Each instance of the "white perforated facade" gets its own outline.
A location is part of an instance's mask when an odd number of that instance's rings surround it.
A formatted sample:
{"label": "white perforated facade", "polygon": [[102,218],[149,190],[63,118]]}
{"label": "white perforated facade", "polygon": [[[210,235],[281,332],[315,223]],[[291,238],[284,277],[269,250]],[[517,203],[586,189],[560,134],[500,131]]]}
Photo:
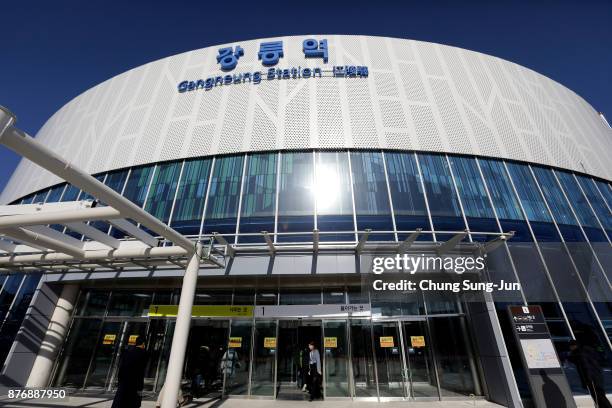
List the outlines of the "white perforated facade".
{"label": "white perforated facade", "polygon": [[[505,158],[565,168],[612,180],[612,130],[606,126],[592,107],[574,92],[538,73],[505,60],[475,52],[433,43],[380,37],[329,35],[307,35],[264,40],[243,41],[225,46],[241,45],[245,53],[232,73],[266,71],[256,56],[262,41],[283,40],[284,56],[276,68],[352,65],[368,66],[369,78],[321,78],[276,80],[221,86],[212,89],[178,93],[178,82],[222,75],[216,60],[218,46],[191,51],[152,62],[119,75],[81,94],[54,114],[37,134],[38,140],[91,173],[172,159],[249,151],[312,148],[385,148],[444,152]],[[59,182],[57,178],[24,160],[19,165],[0,199],[4,203]],[[329,62],[325,65],[321,59],[304,59],[301,42],[306,38],[327,39],[329,44]]]}

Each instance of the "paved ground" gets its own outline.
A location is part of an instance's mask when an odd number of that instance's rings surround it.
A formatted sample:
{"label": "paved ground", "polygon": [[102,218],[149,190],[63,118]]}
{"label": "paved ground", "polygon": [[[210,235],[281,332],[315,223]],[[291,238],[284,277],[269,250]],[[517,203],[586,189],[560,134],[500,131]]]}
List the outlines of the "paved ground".
{"label": "paved ground", "polygon": [[[199,400],[185,406],[187,407],[210,408],[301,408],[419,408],[469,408],[473,407],[484,408],[498,408],[502,406],[484,400],[464,401],[423,402],[396,401],[383,403],[356,401],[341,401],[337,400],[308,402],[298,401],[227,399],[222,401],[218,400]],[[70,397],[69,401],[47,402],[40,401],[6,402],[5,397],[0,397],[0,406],[20,408],[28,407],[33,408],[79,407],[90,408],[110,408],[112,403],[112,396],[104,397],[95,397],[79,396],[77,397]],[[592,401],[588,398],[578,397],[577,401],[579,408],[593,407]],[[144,401],[141,408],[155,408],[155,401]]]}

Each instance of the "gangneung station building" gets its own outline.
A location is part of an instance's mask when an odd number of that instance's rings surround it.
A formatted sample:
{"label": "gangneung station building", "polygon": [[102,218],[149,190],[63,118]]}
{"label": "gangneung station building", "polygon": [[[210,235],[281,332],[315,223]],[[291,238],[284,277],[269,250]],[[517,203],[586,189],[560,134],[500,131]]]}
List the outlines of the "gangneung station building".
{"label": "gangneung station building", "polygon": [[[518,406],[531,395],[506,309],[510,305],[539,305],[573,395],[587,395],[576,368],[567,360],[569,341],[575,339],[598,351],[607,387],[612,387],[610,280],[612,273],[612,130],[603,117],[576,93],[539,73],[493,56],[444,45],[396,38],[337,35],[306,35],[247,41],[185,52],[129,70],[82,93],[54,114],[33,139],[91,176],[194,243],[200,243],[214,260],[199,269],[181,376],[204,397],[295,399],[299,377],[299,351],[311,340],[319,345],[323,361],[323,388],[325,399],[410,400],[487,399],[505,406]],[[149,358],[145,378],[145,395],[153,397],[165,382],[185,268],[180,258],[131,263],[58,261],[9,231],[0,223],[0,357],[2,386],[54,386],[81,392],[114,392],[122,349],[144,335]],[[423,290],[378,292],[369,285],[374,255],[485,255],[485,268],[472,276],[475,280],[519,283],[521,290],[475,294]],[[23,158],[0,197],[2,207],[37,211],[80,203],[102,212],[108,202]],[[120,221],[110,217],[80,223],[54,222],[30,231],[61,233],[64,246],[113,250],[143,244],[161,254],[170,243],[134,218]],[[446,270],[425,272],[432,280],[449,278]]]}

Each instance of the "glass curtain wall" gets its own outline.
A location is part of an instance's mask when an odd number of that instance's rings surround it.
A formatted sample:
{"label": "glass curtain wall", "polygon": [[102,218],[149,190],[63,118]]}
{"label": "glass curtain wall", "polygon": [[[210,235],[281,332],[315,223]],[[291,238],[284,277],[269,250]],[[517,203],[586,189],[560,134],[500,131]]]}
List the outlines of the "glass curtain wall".
{"label": "glass curtain wall", "polygon": [[248,155],[247,167],[244,179],[241,208],[239,234],[256,234],[258,235],[239,236],[238,243],[262,243],[263,239],[259,234],[263,231],[273,233],[275,229],[276,199],[277,173],[278,161],[279,153],[267,153],[261,154]]}

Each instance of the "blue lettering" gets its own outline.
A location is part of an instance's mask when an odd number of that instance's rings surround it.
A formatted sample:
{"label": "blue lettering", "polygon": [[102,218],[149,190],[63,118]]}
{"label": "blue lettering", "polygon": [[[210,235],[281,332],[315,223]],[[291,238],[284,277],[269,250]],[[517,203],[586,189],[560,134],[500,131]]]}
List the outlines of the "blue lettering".
{"label": "blue lettering", "polygon": [[178,91],[179,93],[183,93],[187,91],[188,81],[182,81],[178,86]]}
{"label": "blue lettering", "polygon": [[258,84],[261,82],[261,72],[258,71],[253,73],[253,83]]}

